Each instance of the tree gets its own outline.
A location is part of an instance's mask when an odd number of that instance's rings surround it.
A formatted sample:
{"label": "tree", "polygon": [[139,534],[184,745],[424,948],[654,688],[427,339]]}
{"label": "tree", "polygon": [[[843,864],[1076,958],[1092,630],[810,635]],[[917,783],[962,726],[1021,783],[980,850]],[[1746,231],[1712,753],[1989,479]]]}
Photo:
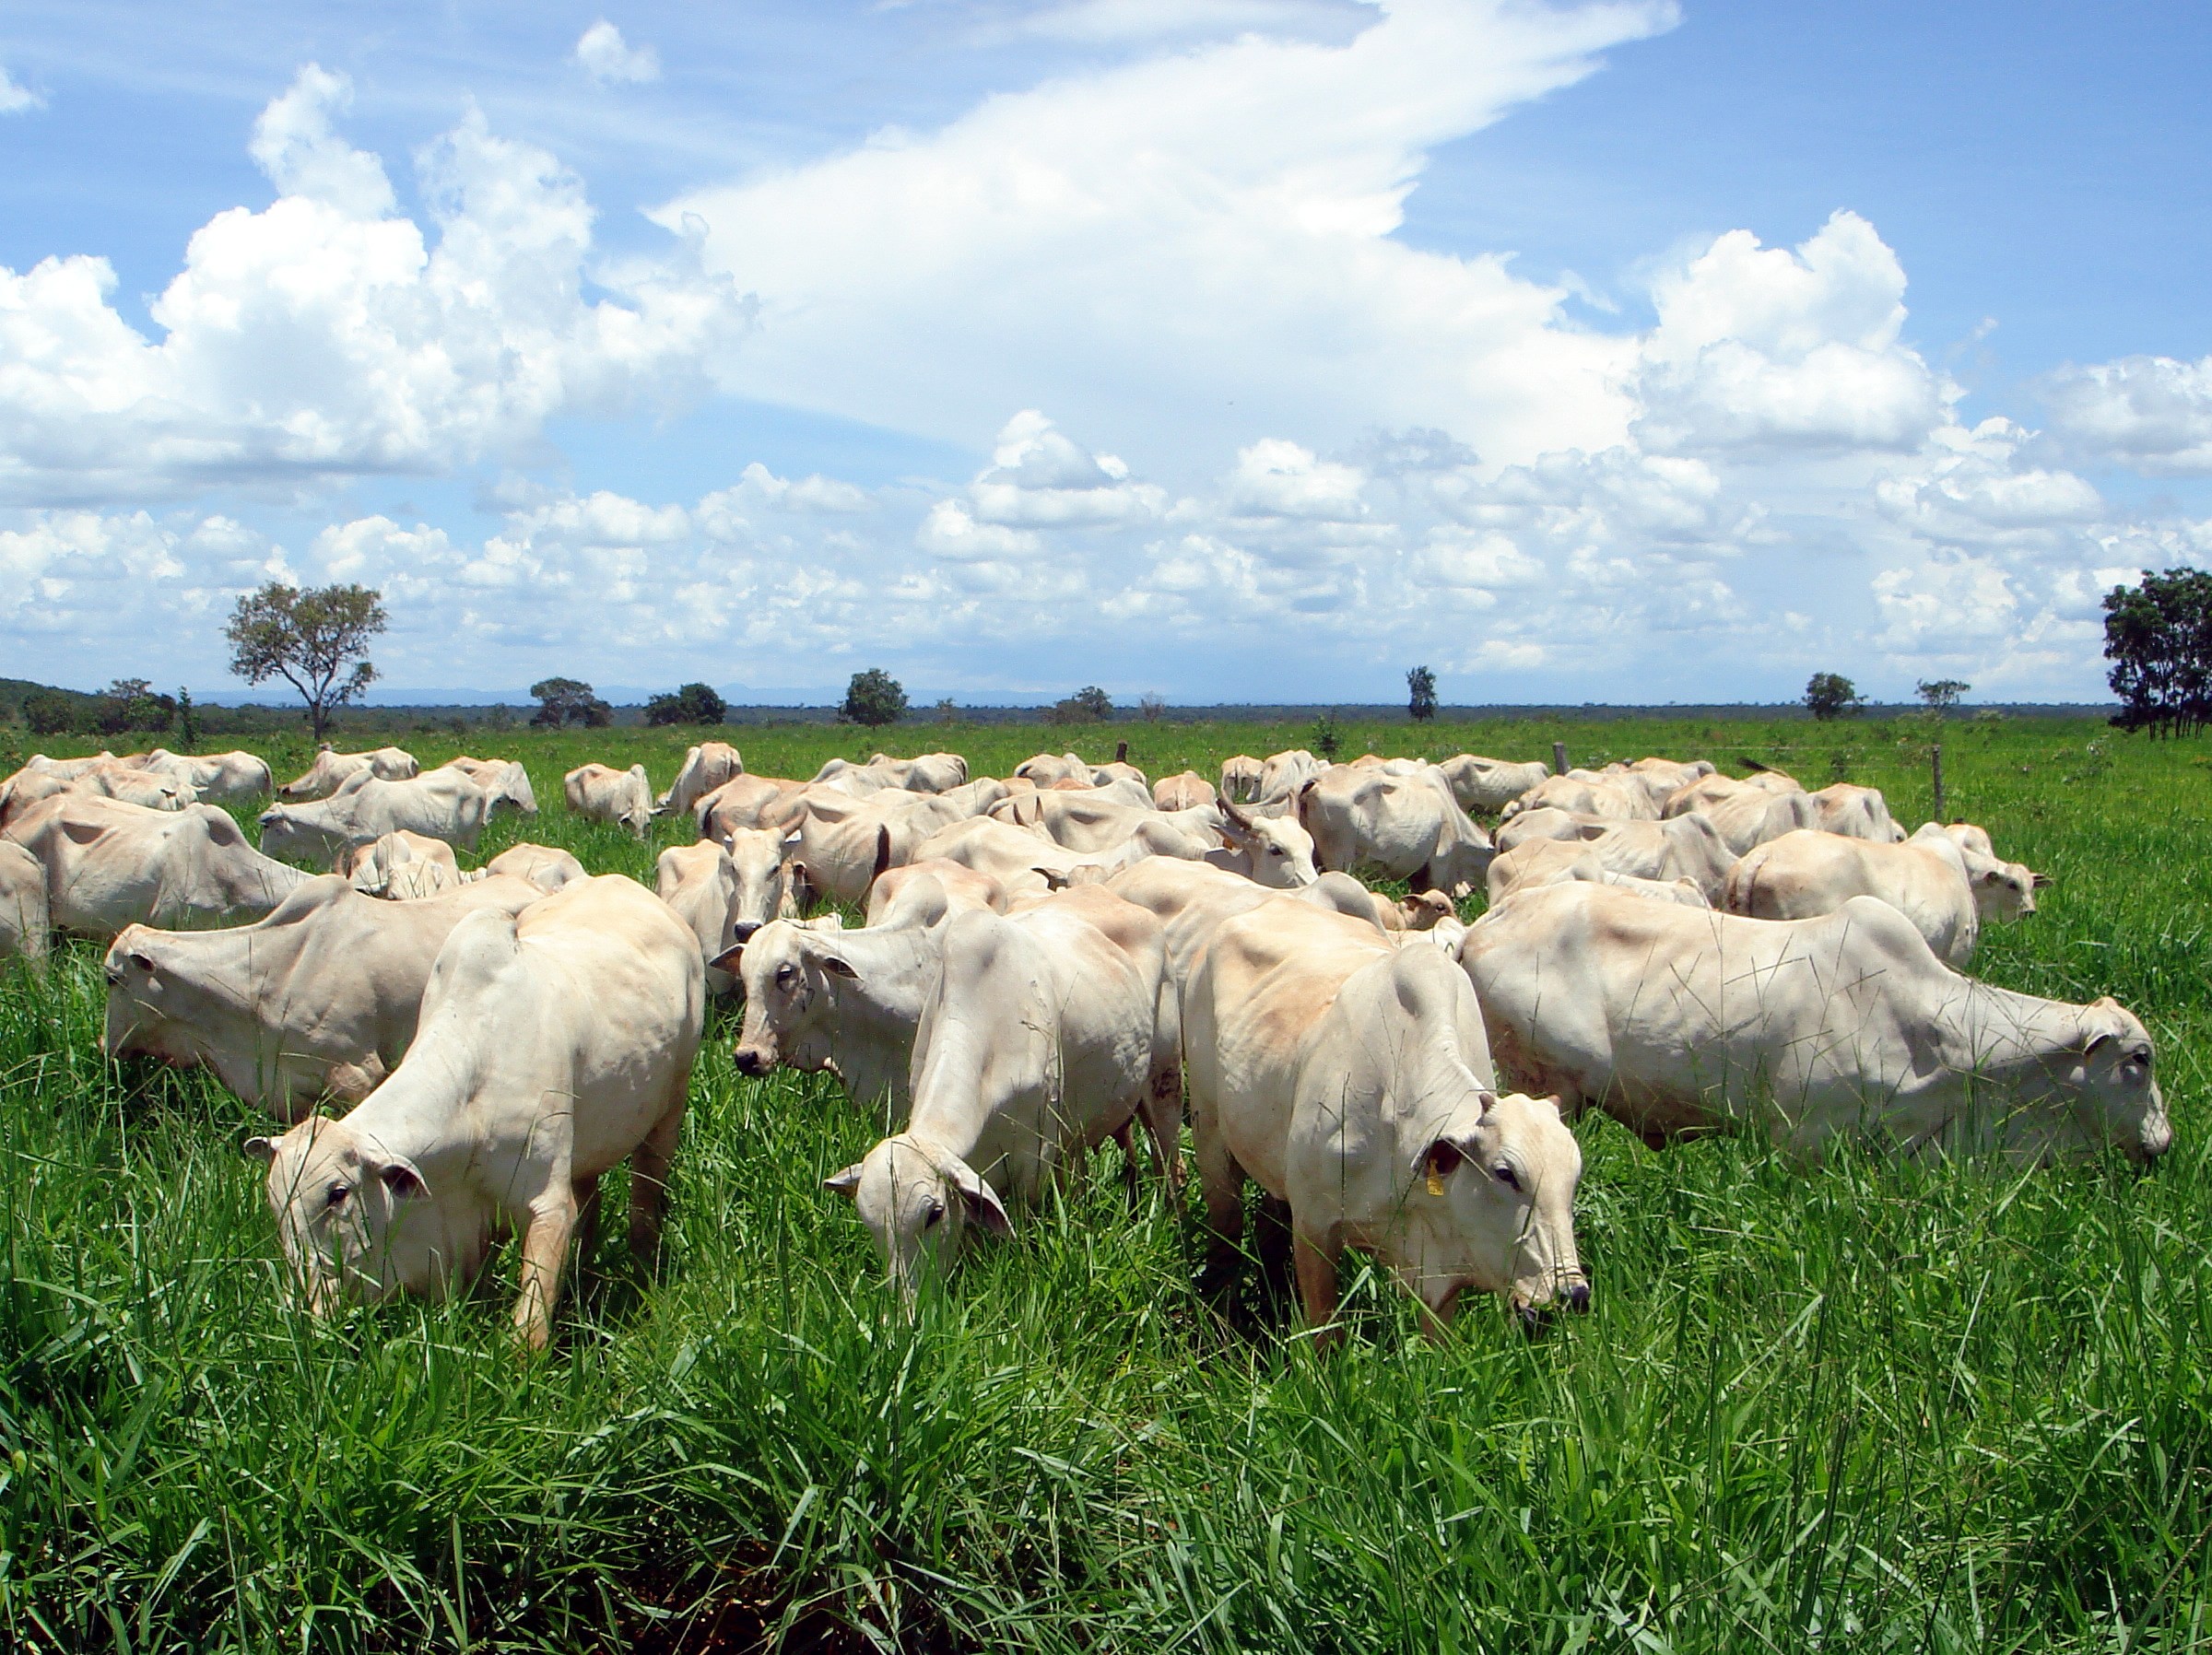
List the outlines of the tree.
{"label": "tree", "polygon": [[370,640],[385,630],[388,619],[378,592],[354,583],[301,589],[273,581],[238,602],[225,634],[232,645],[231,672],[253,685],[281,676],[303,697],[313,740],[320,743],[335,710],[360,696],[378,675],[366,654]]}
{"label": "tree", "polygon": [[2145,569],[2140,587],[2116,586],[2103,599],[2109,684],[2123,704],[2111,722],[2124,730],[2146,729],[2158,737],[2189,733],[2212,723],[2212,572],[2174,567],[2159,575]]}
{"label": "tree", "polygon": [[1962,696],[1971,690],[1971,684],[1953,679],[1941,679],[1934,681],[1919,681],[1915,690],[1929,711],[1939,717],[1947,710],[1958,705]]}
{"label": "tree", "polygon": [[1114,706],[1105,691],[1095,685],[1086,687],[1055,703],[1045,714],[1046,722],[1060,724],[1080,724],[1111,720]]}
{"label": "tree", "polygon": [[542,703],[530,721],[533,727],[556,728],[572,724],[596,728],[606,726],[611,722],[611,708],[595,694],[590,683],[557,675],[532,685],[529,693]]}
{"label": "tree", "polygon": [[1425,722],[1434,719],[1438,710],[1435,675],[1430,667],[1418,664],[1406,674],[1409,695],[1408,708],[1409,717],[1416,722]]}
{"label": "tree", "polygon": [[76,703],[69,698],[57,691],[41,688],[26,695],[21,704],[22,712],[29,730],[35,735],[53,735],[68,732],[76,718]]}
{"label": "tree", "polygon": [[154,692],[147,679],[116,679],[94,705],[93,721],[98,733],[103,735],[118,735],[131,732],[165,732],[175,719],[178,705],[174,698]]}
{"label": "tree", "polygon": [[682,686],[676,693],[653,696],[647,704],[645,722],[650,726],[681,725],[714,725],[724,722],[727,709],[724,698],[705,683],[692,683]]}
{"label": "tree", "polygon": [[873,728],[896,723],[907,710],[907,699],[901,686],[881,668],[868,668],[851,676],[847,695],[838,713],[838,722]]}
{"label": "tree", "polygon": [[1815,673],[1808,681],[1803,699],[1816,721],[1828,722],[1856,711],[1865,703],[1851,679],[1837,673]]}
{"label": "tree", "polygon": [[1325,759],[1334,760],[1341,748],[1341,735],[1333,709],[1316,719],[1308,741],[1312,750]]}
{"label": "tree", "polygon": [[176,705],[178,738],[181,751],[190,754],[199,743],[201,732],[197,712],[187,689],[181,687],[178,693]]}

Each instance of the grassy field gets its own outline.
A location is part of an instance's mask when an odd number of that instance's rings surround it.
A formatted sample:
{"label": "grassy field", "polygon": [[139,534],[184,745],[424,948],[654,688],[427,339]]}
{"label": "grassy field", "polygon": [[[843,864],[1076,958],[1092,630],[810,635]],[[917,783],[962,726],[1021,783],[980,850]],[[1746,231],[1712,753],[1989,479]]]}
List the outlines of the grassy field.
{"label": "grassy field", "polygon": [[[1403,1297],[1363,1276],[1347,1297],[1354,1338],[1316,1360],[1286,1305],[1261,1307],[1258,1334],[1230,1332],[1192,1294],[1193,1216],[1158,1204],[1133,1219],[1111,1163],[905,1319],[884,1292],[862,1227],[819,1183],[881,1130],[815,1077],[738,1078],[724,1012],[711,1025],[674,1182],[668,1260],[656,1281],[632,1279],[612,1238],[541,1361],[521,1359],[505,1333],[511,1257],[471,1302],[395,1305],[319,1326],[282,1307],[261,1174],[234,1147],[260,1121],[206,1079],[106,1067],[98,949],[79,944],[0,992],[0,1641],[24,1650],[849,1648],[1317,1651],[2192,1649],[2212,1644],[2212,1161],[2207,1161],[2212,757],[2076,722],[1958,722],[1945,741],[1953,812],[1987,824],[2003,851],[2057,876],[2038,917],[1987,939],[1978,970],[2004,985],[2077,1000],[2113,992],[2153,1028],[2177,1146],[2149,1177],[2102,1165],[2033,1172],[1849,1158],[1810,1176],[1739,1140],[1652,1154],[1607,1121],[1587,1121],[1580,1236],[1594,1312],[1531,1344],[1485,1303],[1438,1345],[1419,1341]],[[1657,752],[1879,784],[1908,825],[1930,808],[1924,750],[1904,726],[1649,721],[1421,730],[1418,750],[1541,757],[1564,734],[1578,763]],[[1306,741],[1306,727],[1122,724],[1106,733],[912,725],[877,740],[822,728],[745,732],[749,769],[804,775],[832,754],[949,746],[997,774],[1041,745],[1107,757],[1117,735],[1152,775]],[[497,737],[530,765],[545,815],[487,833],[485,855],[521,837],[570,846],[594,869],[649,876],[653,851],[560,811],[559,774],[588,756],[671,779],[683,732],[622,731]],[[1412,751],[1413,732],[1346,727],[1346,750]]]}

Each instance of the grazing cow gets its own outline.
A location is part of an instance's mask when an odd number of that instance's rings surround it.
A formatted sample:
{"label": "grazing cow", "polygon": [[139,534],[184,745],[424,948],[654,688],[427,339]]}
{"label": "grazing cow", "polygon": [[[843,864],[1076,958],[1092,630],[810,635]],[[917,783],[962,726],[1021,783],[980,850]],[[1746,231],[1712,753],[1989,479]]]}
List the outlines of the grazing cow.
{"label": "grazing cow", "polygon": [[1503,1295],[1533,1327],[1556,1297],[1586,1309],[1589,1292],[1573,1240],[1572,1204],[1582,1157],[1552,1099],[1498,1096],[1477,998],[1451,959],[1433,947],[1396,948],[1369,924],[1279,898],[1218,925],[1183,999],[1190,1101],[1203,1196],[1215,1239],[1207,1274],[1222,1280],[1242,1227],[1241,1186],[1248,1177],[1290,1205],[1297,1273],[1308,1325],[1326,1329],[1335,1315],[1338,1255],[1348,1246],[1374,1254],[1438,1322],[1450,1320],[1465,1288]]}
{"label": "grazing cow", "polygon": [[[458,863],[450,843],[403,829],[384,835],[356,851],[346,872],[355,889],[371,896],[393,896],[394,878],[402,869],[432,868],[439,871],[429,876],[433,883],[445,874],[441,889],[457,887],[462,882]],[[429,895],[419,876],[407,882],[409,895]]]}
{"label": "grazing cow", "polygon": [[395,1067],[414,1038],[420,1001],[439,950],[463,917],[486,908],[513,915],[544,896],[523,880],[488,879],[424,900],[395,904],[369,898],[335,874],[305,880],[263,921],[229,930],[183,933],[132,924],[121,932],[106,954],[108,993],[103,1048],[112,1058],[142,1054],[182,1068],[206,1068],[243,1101],[293,1122],[327,1095],[350,1103],[363,1099]]}
{"label": "grazing cow", "polygon": [[365,773],[356,776],[327,799],[295,805],[275,804],[258,817],[263,849],[271,855],[317,863],[334,871],[348,865],[357,851],[400,828],[474,850],[488,806],[485,792],[458,770],[433,770],[410,781],[388,781]]}
{"label": "grazing cow", "polygon": [[1971,961],[1983,923],[2012,921],[2035,911],[2034,875],[2027,867],[1967,851],[1940,826],[1931,822],[1900,844],[1811,830],[1794,831],[1754,849],[1738,863],[1728,881],[1725,905],[1732,913],[1770,920],[1801,920],[1834,912],[1853,896],[1872,897],[1887,902],[1908,919],[1938,957],[1956,969]]}
{"label": "grazing cow", "polygon": [[1257,790],[1253,800],[1254,805],[1287,810],[1306,782],[1321,776],[1327,766],[1307,749],[1288,749],[1270,756],[1262,763]]}
{"label": "grazing cow", "polygon": [[504,875],[524,879],[549,894],[589,876],[581,861],[571,852],[561,849],[524,841],[491,858],[473,878]]}
{"label": "grazing cow", "polygon": [[148,753],[139,768],[174,777],[191,786],[201,800],[218,804],[247,801],[273,792],[273,778],[269,766],[257,756],[239,749],[217,755],[180,755],[159,747]]}
{"label": "grazing cow", "polygon": [[1482,884],[1494,851],[1488,835],[1460,808],[1447,782],[1433,769],[1405,778],[1339,766],[1303,785],[1296,799],[1296,819],[1312,838],[1318,864],[1339,872],[1376,867],[1387,877],[1406,879],[1416,889],[1441,889],[1455,898],[1463,889]]}
{"label": "grazing cow", "polygon": [[724,840],[735,831],[764,828],[771,825],[766,818],[784,799],[807,785],[782,779],[747,775],[735,778],[700,798],[693,810],[700,838]]}
{"label": "grazing cow", "polygon": [[1054,842],[1077,852],[1106,851],[1125,842],[1141,825],[1163,825],[1210,840],[1224,817],[1210,805],[1168,816],[1155,808],[1148,796],[1141,807],[1104,798],[1098,789],[1075,792],[1048,791],[1004,800],[990,814],[1035,828]]}
{"label": "grazing cow", "polygon": [[1779,791],[1749,787],[1712,803],[1697,813],[1712,823],[1732,853],[1740,857],[1757,846],[1795,830],[1816,828],[1820,813],[1811,795],[1800,789]]}
{"label": "grazing cow", "polygon": [[461,755],[438,768],[455,770],[468,778],[487,793],[487,816],[505,805],[526,816],[538,815],[537,802],[525,768],[517,760],[478,759]]}
{"label": "grazing cow", "polygon": [[1702,778],[1715,773],[1716,768],[1710,760],[1678,761],[1647,756],[1625,767],[1626,770],[1639,778],[1660,804],[1682,788]]}
{"label": "grazing cow", "polygon": [[840,805],[816,796],[797,826],[797,843],[790,857],[793,881],[802,900],[810,893],[855,906],[864,904],[873,880],[886,869],[917,860],[922,844],[942,829],[964,819],[958,804],[939,796],[912,794],[902,790],[884,790],[865,800],[846,800]]}
{"label": "grazing cow", "polygon": [[950,860],[929,858],[888,870],[871,885],[864,924],[871,929],[897,923],[934,924],[952,911],[975,906],[1004,913],[1009,903],[1008,891],[998,879]]}
{"label": "grazing cow", "polygon": [[1104,788],[1118,782],[1127,782],[1144,790],[1149,799],[1150,781],[1146,773],[1139,768],[1118,758],[1099,767],[1094,770],[1092,780],[1095,786]]}
{"label": "grazing cow", "polygon": [[[1623,841],[1609,835],[1595,840],[1574,839],[1531,839],[1500,853],[1488,871],[1488,901],[1493,907],[1518,890],[1578,880],[1617,886],[1645,897],[1700,909],[1714,907],[1700,880],[1684,874],[1663,879],[1621,872],[1608,866],[1598,847],[1619,850]],[[1606,825],[1628,831],[1663,828],[1672,824],[1622,823]],[[1700,816],[1679,819],[1701,824],[1709,835],[1712,830]],[[1724,870],[1729,861],[1721,848]]]}
{"label": "grazing cow", "polygon": [[718,995],[727,994],[734,986],[733,975],[712,964],[736,943],[733,921],[737,897],[736,874],[728,852],[712,841],[702,841],[663,851],[656,862],[656,891],[697,937],[709,993]]}
{"label": "grazing cow", "polygon": [[630,1161],[630,1247],[642,1261],[656,1255],[665,1189],[701,1027],[704,980],[696,941],[667,907],[629,879],[604,875],[539,900],[517,916],[481,910],[462,920],[439,953],[421,1002],[418,1032],[405,1060],[368,1098],[341,1120],[312,1115],[277,1140],[248,1139],[246,1153],[268,1163],[267,1195],[310,1310],[325,1314],[344,1300],[448,1291],[475,1278],[499,1229],[520,1229],[521,1279],[512,1321],[530,1346],[546,1344],[564,1260],[580,1211],[591,1212],[600,1175],[626,1157]]}
{"label": "grazing cow", "polygon": [[1546,779],[1503,808],[1500,816],[1507,820],[1541,809],[1559,809],[1578,815],[1618,820],[1656,820],[1662,813],[1644,780],[1623,770],[1609,774],[1577,769]]}
{"label": "grazing cow", "polygon": [[943,927],[942,964],[923,1009],[911,1071],[912,1110],[905,1128],[827,1181],[829,1188],[852,1196],[900,1287],[911,1293],[924,1271],[950,1265],[971,1224],[1006,1234],[1012,1227],[1006,1204],[1030,1205],[1064,1164],[1143,1119],[1171,1193],[1176,1184],[1181,1090],[1176,1006],[1158,921],[1101,887],[1066,891],[1013,916],[971,910],[953,915]]}
{"label": "grazing cow", "polygon": [[1258,759],[1247,755],[1236,755],[1222,763],[1219,791],[1222,796],[1235,798],[1241,802],[1249,802],[1257,796],[1264,767]]}
{"label": "grazing cow", "polygon": [[1219,796],[1216,788],[1194,771],[1186,769],[1154,783],[1152,789],[1153,804],[1163,813],[1215,805]]}
{"label": "grazing cow", "polygon": [[[1569,841],[1591,850],[1607,873],[1668,884],[1687,878],[1698,887],[1708,906],[1719,903],[1735,857],[1709,819],[1698,815],[1662,820],[1620,821],[1547,808],[1519,815],[1501,827],[1498,838],[1500,858],[1517,857],[1501,874],[1495,862],[1489,872],[1489,894],[1493,903],[1524,882],[1549,883],[1563,864],[1550,855],[1518,855],[1539,842]],[[1544,878],[1535,876],[1537,869],[1548,871]]]}
{"label": "grazing cow", "polygon": [[639,840],[646,838],[653,812],[653,794],[644,765],[639,763],[621,772],[598,763],[587,763],[564,775],[564,794],[569,810],[574,815],[626,827]]}
{"label": "grazing cow", "polygon": [[1548,766],[1540,761],[1515,763],[1464,753],[1443,761],[1435,767],[1446,781],[1461,808],[1471,815],[1478,812],[1494,815],[1549,777]]}
{"label": "grazing cow", "polygon": [[1088,877],[1102,878],[1147,854],[1139,848],[1124,846],[1112,852],[1086,856],[1065,850],[1036,832],[986,816],[957,822],[932,835],[916,848],[910,861],[945,859],[997,880],[1010,898],[1044,893],[1055,886]]}
{"label": "grazing cow", "polygon": [[1584,883],[1521,891],[1474,925],[1461,951],[1502,1068],[1524,1083],[1559,1092],[1570,1109],[1599,1106],[1656,1146],[1682,1134],[1753,1124],[1794,1155],[1814,1161],[1835,1134],[1875,1132],[1906,1149],[1995,1145],[2033,1158],[2111,1142],[2142,1162],[2164,1153],[2172,1138],[2142,1025],[2109,998],[2083,1006],[1995,989],[1948,970],[1903,914],[1875,898],[1855,897],[1824,918],[1782,922],[1685,910]]}
{"label": "grazing cow", "polygon": [[118,763],[118,757],[110,751],[104,749],[96,755],[72,759],[56,759],[41,754],[31,755],[24,763],[21,773],[43,773],[72,780],[101,766]]}
{"label": "grazing cow", "polygon": [[277,798],[290,803],[324,799],[335,793],[347,781],[365,773],[385,781],[414,780],[420,772],[415,757],[394,745],[348,755],[336,752],[326,743],[318,749],[315,760],[307,772],[276,791]]}
{"label": "grazing cow", "polygon": [[48,953],[51,924],[45,871],[37,857],[18,844],[0,839],[0,961],[19,957],[35,963],[43,961]]}
{"label": "grazing cow", "polygon": [[735,746],[717,740],[689,746],[671,788],[654,801],[653,815],[683,815],[695,813],[699,801],[746,772],[741,756]]}
{"label": "grazing cow", "polygon": [[1893,820],[1883,794],[1877,789],[1838,783],[1807,794],[1817,810],[1815,824],[1821,831],[1884,843],[1897,843],[1906,839],[1903,829]]}
{"label": "grazing cow", "polygon": [[180,812],[158,812],[93,795],[65,794],[40,804],[6,828],[6,837],[33,853],[44,867],[50,922],[58,929],[107,940],[133,922],[179,931],[234,924],[263,918],[307,877],[300,871],[265,856],[249,844],[233,818],[218,807],[199,804]]}
{"label": "grazing cow", "polygon": [[1013,777],[1032,782],[1040,789],[1048,788],[1060,781],[1074,781],[1088,786],[1096,784],[1095,768],[1073,753],[1056,755],[1039,753],[1014,768]]}
{"label": "grazing cow", "polygon": [[1977,825],[1960,822],[1945,825],[1944,830],[1963,850],[1991,858],[1994,858],[1994,845],[1986,830]]}

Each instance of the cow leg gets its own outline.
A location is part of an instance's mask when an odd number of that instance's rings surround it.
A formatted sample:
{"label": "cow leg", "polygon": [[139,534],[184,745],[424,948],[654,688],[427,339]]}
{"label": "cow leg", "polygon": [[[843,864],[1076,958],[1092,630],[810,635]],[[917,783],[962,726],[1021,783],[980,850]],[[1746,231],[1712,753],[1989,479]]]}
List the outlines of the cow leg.
{"label": "cow leg", "polygon": [[1141,1112],[1154,1149],[1159,1172],[1166,1185],[1171,1209],[1179,1206],[1182,1185],[1181,1144],[1182,1080],[1179,1057],[1171,1052],[1164,1061],[1155,1063]]}
{"label": "cow leg", "polygon": [[1461,1286],[1455,1285],[1446,1291],[1441,1299],[1432,1305],[1425,1297],[1416,1299],[1420,1306],[1419,1323],[1422,1335],[1429,1343],[1441,1343],[1449,1328],[1455,1320],[1462,1291]]}
{"label": "cow leg", "polygon": [[1270,1301],[1279,1301],[1288,1297],[1293,1275],[1293,1228],[1290,1203],[1264,1191],[1259,1194],[1256,1230],[1253,1249],[1257,1261],[1263,1290]]}
{"label": "cow leg", "polygon": [[549,1340],[552,1309],[576,1216],[574,1189],[566,1179],[557,1179],[546,1192],[531,1203],[522,1241],[520,1292],[513,1309],[513,1320],[517,1331],[532,1349],[543,1350]]}
{"label": "cow leg", "polygon": [[576,1225],[576,1250],[579,1269],[588,1268],[595,1250],[601,1208],[600,1177],[596,1174],[574,1181],[573,1188],[578,1215]]}
{"label": "cow leg", "polygon": [[1135,1159],[1132,1121],[1125,1121],[1111,1134],[1120,1149],[1124,1158],[1124,1181],[1128,1202],[1133,1215],[1141,1210],[1141,1191]]}
{"label": "cow leg", "polygon": [[1307,1326],[1314,1331],[1315,1348],[1327,1350],[1339,1343],[1343,1332],[1335,1320],[1338,1299],[1338,1274],[1335,1249],[1294,1227],[1296,1272]]}
{"label": "cow leg", "polygon": [[633,1257],[649,1271],[657,1265],[665,1201],[665,1184],[680,1133],[684,1111],[683,1091],[679,1090],[676,1100],[630,1155],[629,1245]]}
{"label": "cow leg", "polygon": [[1217,1133],[1201,1133],[1197,1140],[1198,1173],[1209,1235],[1206,1258],[1200,1273],[1200,1289],[1210,1297],[1226,1297],[1236,1276],[1243,1228],[1242,1188],[1245,1175]]}

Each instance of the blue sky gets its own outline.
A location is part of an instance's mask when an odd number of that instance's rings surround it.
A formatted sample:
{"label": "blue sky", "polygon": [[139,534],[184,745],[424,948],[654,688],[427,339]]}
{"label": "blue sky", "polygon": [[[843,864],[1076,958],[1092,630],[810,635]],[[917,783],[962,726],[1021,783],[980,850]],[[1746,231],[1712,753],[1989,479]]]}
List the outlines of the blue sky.
{"label": "blue sky", "polygon": [[1413,661],[1436,664],[1448,699],[1772,699],[1830,667],[1887,696],[1947,675],[1991,698],[2086,698],[2101,692],[2097,595],[2117,577],[2212,554],[2212,341],[2206,338],[2207,29],[2194,7],[1493,6],[1460,0],[1049,0],[1049,4],[473,6],[12,6],[0,44],[0,672],[88,686],[123,673],[220,687],[219,621],[235,593],[270,576],[373,581],[394,614],[381,662],[393,687],[508,689],[554,671],[615,683],[821,690],[880,663],[925,694],[1060,693],[1079,681],[1184,699],[1388,699]]}

